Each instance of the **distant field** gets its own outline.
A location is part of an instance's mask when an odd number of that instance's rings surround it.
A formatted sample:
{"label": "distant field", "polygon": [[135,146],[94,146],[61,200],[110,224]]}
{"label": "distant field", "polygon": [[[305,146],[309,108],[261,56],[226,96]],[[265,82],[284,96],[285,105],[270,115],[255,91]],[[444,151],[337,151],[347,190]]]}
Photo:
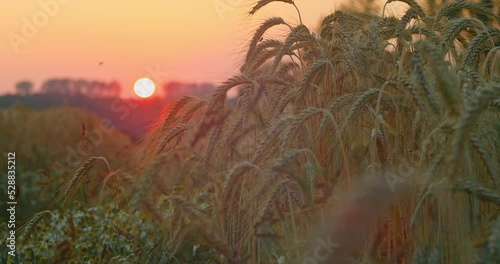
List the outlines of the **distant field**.
{"label": "distant field", "polygon": [[129,99],[121,99],[114,97],[95,98],[87,96],[69,96],[38,94],[24,96],[14,95],[10,95],[0,96],[0,109],[7,109],[17,105],[35,109],[42,109],[58,107],[72,107],[84,110],[94,114],[102,118],[109,118],[117,128],[130,136],[134,142],[139,141],[141,137],[145,134],[148,128],[158,117],[160,112],[168,106],[170,102],[159,98],[143,99],[139,104],[137,100]]}

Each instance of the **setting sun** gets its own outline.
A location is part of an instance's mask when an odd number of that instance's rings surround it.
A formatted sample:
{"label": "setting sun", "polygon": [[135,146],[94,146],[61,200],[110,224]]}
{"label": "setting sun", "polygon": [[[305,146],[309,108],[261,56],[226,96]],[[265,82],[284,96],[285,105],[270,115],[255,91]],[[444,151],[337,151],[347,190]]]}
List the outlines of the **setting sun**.
{"label": "setting sun", "polygon": [[150,97],[154,92],[155,90],[155,85],[153,81],[148,78],[141,78],[136,81],[134,85],[134,92],[135,92],[137,96],[144,98]]}

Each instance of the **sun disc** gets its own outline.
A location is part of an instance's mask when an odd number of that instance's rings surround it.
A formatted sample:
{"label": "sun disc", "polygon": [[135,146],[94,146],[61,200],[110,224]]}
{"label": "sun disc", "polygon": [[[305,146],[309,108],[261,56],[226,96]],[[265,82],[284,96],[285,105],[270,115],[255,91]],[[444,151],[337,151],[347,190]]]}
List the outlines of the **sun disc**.
{"label": "sun disc", "polygon": [[137,96],[144,98],[150,97],[154,92],[155,90],[155,85],[153,81],[148,78],[141,78],[136,81],[134,85],[134,92],[135,92]]}

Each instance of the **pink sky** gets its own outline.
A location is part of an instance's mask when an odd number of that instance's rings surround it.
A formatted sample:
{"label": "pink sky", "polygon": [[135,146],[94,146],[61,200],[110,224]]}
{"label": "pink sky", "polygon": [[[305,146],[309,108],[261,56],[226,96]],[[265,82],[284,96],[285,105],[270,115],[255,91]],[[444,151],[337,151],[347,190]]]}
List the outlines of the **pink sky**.
{"label": "pink sky", "polygon": [[[135,80],[148,75],[157,68],[161,71],[164,83],[173,80],[192,82],[220,82],[235,74],[253,30],[268,17],[280,16],[292,23],[298,23],[298,18],[295,11],[290,5],[278,2],[270,4],[253,17],[246,15],[256,1],[244,0],[198,0],[184,1],[162,0],[135,1],[75,0],[37,0],[35,1],[0,1],[0,10],[4,10],[0,18],[0,70],[0,94],[14,91],[15,82],[25,79],[33,81],[37,89],[47,78],[82,78],[90,80],[119,81],[125,91],[132,91],[132,86]],[[316,27],[321,18],[339,8],[338,1],[316,0],[299,0],[295,2],[301,10],[304,23],[312,29]],[[26,34],[27,21],[34,24],[37,33]],[[224,12],[217,11],[215,5],[227,8]]]}

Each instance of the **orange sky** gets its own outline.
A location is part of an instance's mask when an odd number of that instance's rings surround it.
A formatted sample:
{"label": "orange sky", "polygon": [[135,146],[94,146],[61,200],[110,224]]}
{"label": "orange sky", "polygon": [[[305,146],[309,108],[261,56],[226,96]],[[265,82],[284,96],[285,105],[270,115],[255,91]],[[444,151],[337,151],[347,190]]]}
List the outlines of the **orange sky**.
{"label": "orange sky", "polygon": [[[274,16],[282,16],[290,22],[297,22],[298,18],[295,11],[290,5],[283,3],[272,3],[260,11],[258,15],[251,17],[246,15],[255,1],[247,0],[198,0],[184,1],[162,0],[135,1],[77,0],[43,0],[29,1],[0,1],[2,13],[0,17],[0,93],[12,92],[17,81],[24,79],[33,81],[37,90],[43,81],[49,78],[81,78],[107,81],[118,80],[125,91],[131,91],[134,81],[149,74],[158,67],[165,82],[172,80],[200,82],[206,81],[219,83],[235,73],[244,48],[251,36],[251,32],[266,18]],[[317,0],[297,0],[305,24],[314,29],[320,18],[338,8],[339,1]],[[37,32],[33,34],[26,34],[26,21],[34,21]],[[214,3],[230,9],[219,13],[214,7]]]}

